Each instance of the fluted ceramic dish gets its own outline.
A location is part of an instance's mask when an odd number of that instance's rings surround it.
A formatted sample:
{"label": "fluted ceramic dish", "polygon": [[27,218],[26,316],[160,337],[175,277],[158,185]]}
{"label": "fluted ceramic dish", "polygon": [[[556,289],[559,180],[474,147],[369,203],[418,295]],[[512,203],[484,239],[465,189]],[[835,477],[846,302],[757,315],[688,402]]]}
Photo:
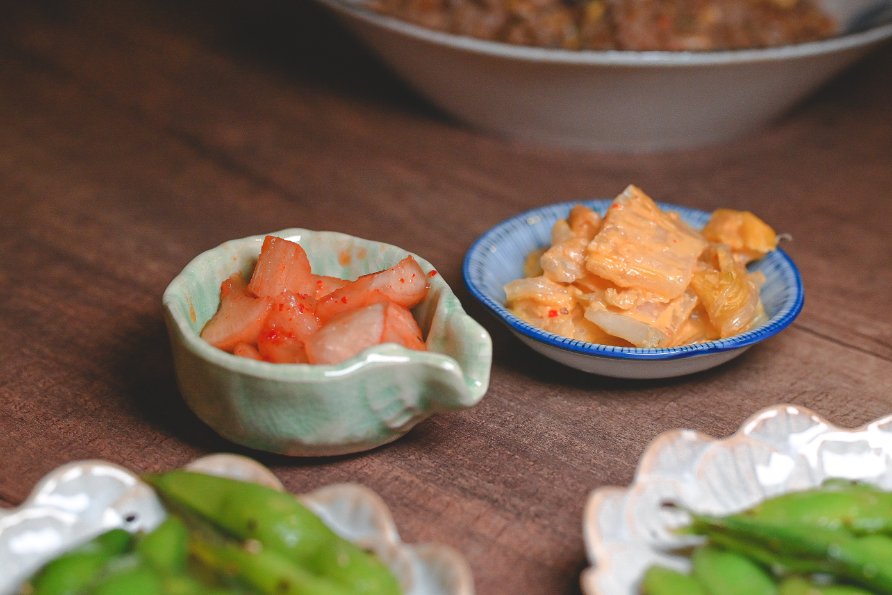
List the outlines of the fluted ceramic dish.
{"label": "fluted ceramic dish", "polygon": [[637,595],[640,578],[647,567],[655,563],[682,570],[690,569],[687,558],[671,553],[673,547],[696,543],[698,538],[678,536],[671,531],[686,522],[685,513],[660,506],[667,500],[709,514],[726,514],[744,509],[762,500],[782,493],[816,487],[829,478],[861,480],[890,490],[892,485],[892,415],[856,429],[839,428],[806,408],[784,404],[763,409],[745,422],[737,432],[728,438],[717,439],[689,430],[670,431],[657,437],[642,456],[633,483],[626,488],[604,487],[591,492],[584,512],[583,533],[590,567],[583,572],[581,582],[585,595]]}
{"label": "fluted ceramic dish", "polygon": [[[166,513],[153,490],[130,471],[108,462],[94,460],[69,463],[51,472],[39,482],[27,500],[19,507],[0,511],[0,595],[13,595],[21,584],[46,561],[108,529],[122,527],[133,532],[151,530],[163,519]],[[448,546],[433,544],[410,545],[402,542],[387,506],[377,494],[364,486],[349,483],[330,485],[297,497],[339,535],[373,552],[385,562],[394,573],[406,595],[473,595],[473,580],[468,564],[461,555]],[[271,471],[252,459],[230,454],[217,454],[198,459],[186,467],[194,470],[255,482],[282,490],[281,484]]]}
{"label": "fluted ceramic dish", "polygon": [[[430,290],[425,300],[412,310],[424,333],[428,352],[410,350],[394,344],[377,345],[348,360],[335,365],[275,364],[238,357],[210,346],[198,334],[218,307],[220,283],[234,272],[249,276],[259,255],[263,234],[225,243],[194,258],[172,282],[162,296],[179,388],[187,404],[204,422],[227,439],[252,448],[289,455],[314,456],[343,454],[370,449],[397,439],[434,412],[467,408],[475,406],[487,391],[492,357],[491,339],[484,329],[465,313],[457,297],[428,261],[413,255],[429,276]],[[287,229],[273,234],[300,243],[307,252],[314,272],[348,279],[390,267],[410,253],[397,247],[333,232]]]}
{"label": "fluted ceramic dish", "polygon": [[674,149],[723,142],[757,131],[792,108],[798,102],[892,36],[892,24],[880,20],[881,14],[865,22],[860,17],[890,0],[817,0],[846,29],[858,21],[858,31],[816,42],[761,49],[707,52],[623,51],[578,51],[510,45],[436,31],[375,13],[367,7],[367,0],[319,0],[416,90],[446,112],[475,127],[510,137],[590,149],[630,151]]}
{"label": "fluted ceramic dish", "polygon": [[[750,347],[775,335],[792,323],[802,309],[804,298],[804,291],[797,267],[783,249],[777,249],[749,266],[749,270],[763,273],[766,281],[761,289],[761,298],[769,318],[760,326],[730,338],[669,348],[643,348],[619,347],[582,342],[547,332],[520,319],[505,308],[505,284],[522,276],[524,260],[532,250],[551,245],[551,227],[559,219],[566,218],[573,204],[584,204],[603,214],[612,202],[606,199],[552,204],[521,213],[500,223],[483,234],[471,247],[465,257],[463,271],[465,281],[472,294],[478,299],[524,343],[536,351],[562,364],[595,374],[621,378],[648,379],[673,377],[702,371],[721,364],[739,355]],[[698,229],[702,228],[710,218],[710,213],[660,202],[661,209],[678,213],[683,220]]]}

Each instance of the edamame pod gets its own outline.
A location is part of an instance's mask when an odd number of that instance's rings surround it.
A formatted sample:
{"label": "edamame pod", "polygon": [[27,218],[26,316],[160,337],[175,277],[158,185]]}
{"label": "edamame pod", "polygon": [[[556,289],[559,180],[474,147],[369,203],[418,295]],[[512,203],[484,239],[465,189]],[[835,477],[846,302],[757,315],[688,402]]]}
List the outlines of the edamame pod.
{"label": "edamame pod", "polygon": [[892,493],[882,491],[868,484],[853,482],[833,481],[816,488],[788,493],[764,500],[741,514],[759,519],[763,521],[794,524],[799,523],[831,529],[845,529],[861,534],[892,532]]}
{"label": "edamame pod", "polygon": [[84,592],[93,595],[166,595],[163,585],[163,577],[160,573],[137,557],[132,555],[128,557],[116,560],[115,567],[101,577]]}
{"label": "edamame pod", "polygon": [[76,595],[86,588],[112,559],[128,549],[134,537],[124,529],[113,529],[103,533],[82,545],[59,556],[47,563],[31,580],[28,587],[33,595]]}
{"label": "edamame pod", "polygon": [[191,545],[192,552],[200,562],[219,574],[233,577],[264,595],[350,595],[352,590],[329,578],[314,574],[295,564],[276,551],[266,549],[258,543],[254,542],[245,547],[225,542],[212,543],[208,541],[193,538]]}
{"label": "edamame pod", "polygon": [[246,595],[244,591],[237,590],[219,586],[209,586],[187,574],[165,577],[163,584],[164,595]]}
{"label": "edamame pod", "polygon": [[642,595],[708,595],[707,591],[701,585],[696,578],[688,574],[664,567],[655,565],[648,568],[642,580]]}
{"label": "edamame pod", "polygon": [[766,522],[744,515],[732,515],[725,517],[712,517],[694,514],[692,528],[710,538],[726,535],[757,548],[788,558],[795,558],[801,569],[829,574],[852,581],[877,593],[892,594],[892,539],[884,536],[857,537],[845,531],[796,524],[790,525],[773,522]]}
{"label": "edamame pod", "polygon": [[786,578],[780,583],[779,588],[778,595],[871,595],[870,592],[848,585],[819,585],[814,583],[803,577],[794,576]]}
{"label": "edamame pod", "polygon": [[178,574],[185,571],[188,560],[188,546],[189,532],[182,520],[173,515],[169,515],[153,530],[138,540],[135,550],[140,557],[157,570],[172,574]]}
{"label": "edamame pod", "polygon": [[710,595],[777,595],[777,587],[771,577],[764,569],[748,558],[731,551],[707,545],[696,549],[692,555],[693,575]]}
{"label": "edamame pod", "polygon": [[336,534],[291,494],[275,490],[258,484],[183,470],[178,470],[145,478],[167,502],[194,512],[231,535],[243,540],[258,540],[265,548],[279,552],[312,573],[328,577],[349,588],[353,594],[395,595],[400,592],[399,584],[388,568],[377,558]]}

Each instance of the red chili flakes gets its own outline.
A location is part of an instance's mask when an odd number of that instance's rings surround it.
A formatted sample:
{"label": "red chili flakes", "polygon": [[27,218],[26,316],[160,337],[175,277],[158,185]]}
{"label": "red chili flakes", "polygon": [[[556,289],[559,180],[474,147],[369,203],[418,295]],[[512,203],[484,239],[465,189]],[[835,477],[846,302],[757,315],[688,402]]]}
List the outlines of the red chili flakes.
{"label": "red chili flakes", "polygon": [[343,302],[345,305],[348,301],[347,296],[342,296],[340,300],[342,304]]}
{"label": "red chili flakes", "polygon": [[434,277],[438,274],[436,270],[432,270],[428,273],[428,277]]}
{"label": "red chili flakes", "polygon": [[558,312],[557,310],[553,309],[552,309],[548,311],[548,316],[552,318],[557,317],[559,313]]}

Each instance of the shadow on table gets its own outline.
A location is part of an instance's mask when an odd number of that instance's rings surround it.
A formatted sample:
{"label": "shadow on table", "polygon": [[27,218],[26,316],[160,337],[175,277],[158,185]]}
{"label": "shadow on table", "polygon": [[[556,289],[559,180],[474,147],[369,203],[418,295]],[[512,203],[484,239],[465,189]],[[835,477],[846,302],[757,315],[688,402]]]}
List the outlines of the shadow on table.
{"label": "shadow on table", "polygon": [[200,18],[213,20],[213,38],[207,41],[222,52],[242,62],[248,61],[277,72],[303,86],[307,84],[332,89],[345,96],[360,97],[367,101],[438,119],[450,119],[418,95],[387,68],[324,8],[310,1],[291,2],[278,0],[263,0],[256,2],[197,2],[188,7],[176,6],[186,19]]}
{"label": "shadow on table", "polygon": [[695,380],[703,380],[728,370],[747,357],[746,353],[716,368],[693,374],[673,378],[642,380],[615,378],[584,372],[558,363],[536,352],[514,336],[505,325],[501,324],[480,304],[469,298],[462,300],[467,312],[482,324],[491,335],[493,342],[493,366],[520,376],[527,376],[539,383],[582,389],[588,391],[598,388],[604,398],[610,399],[610,393],[615,393],[615,398],[627,399],[637,393],[659,387],[675,386]]}
{"label": "shadow on table", "polygon": [[270,467],[286,465],[291,466],[329,464],[361,457],[366,453],[321,457],[296,457],[276,454],[241,446],[222,437],[207,425],[188,407],[177,386],[170,346],[164,323],[159,317],[145,317],[139,326],[143,333],[132,336],[130,352],[116,357],[120,363],[119,373],[126,397],[134,409],[137,417],[163,435],[168,435],[202,453],[225,452],[240,454],[257,460]]}

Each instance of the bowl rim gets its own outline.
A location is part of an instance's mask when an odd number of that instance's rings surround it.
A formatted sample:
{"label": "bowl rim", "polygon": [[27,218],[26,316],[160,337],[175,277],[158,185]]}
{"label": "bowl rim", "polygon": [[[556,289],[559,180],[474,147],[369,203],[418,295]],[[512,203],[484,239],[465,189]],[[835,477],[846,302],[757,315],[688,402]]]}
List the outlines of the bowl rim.
{"label": "bowl rim", "polygon": [[[486,248],[494,244],[493,238],[510,236],[511,229],[524,221],[541,215],[543,211],[570,209],[573,205],[582,204],[594,207],[602,213],[613,199],[582,199],[542,205],[518,213],[496,224],[477,238],[465,254],[462,267],[462,274],[466,285],[471,294],[482,303],[503,323],[520,336],[559,350],[592,357],[615,360],[662,361],[704,356],[746,348],[773,336],[791,324],[800,313],[804,305],[804,288],[799,271],[792,259],[780,247],[773,251],[787,275],[793,279],[793,298],[784,300],[781,308],[769,317],[768,321],[757,327],[728,338],[665,348],[644,348],[613,346],[591,343],[565,337],[545,331],[520,319],[501,304],[487,295],[478,284],[474,274],[473,266],[484,258]],[[708,212],[690,207],[657,201],[659,208],[690,216],[708,217]]]}
{"label": "bowl rim", "polygon": [[[188,318],[174,303],[185,299],[182,295],[186,273],[217,252],[228,247],[257,242],[258,252],[263,238],[268,235],[287,237],[309,234],[328,236],[397,251],[413,256],[426,273],[437,270],[431,263],[414,253],[395,245],[335,231],[306,229],[293,227],[270,232],[231,239],[203,251],[192,258],[169,283],[162,296],[162,306],[168,320],[172,323],[171,338],[178,337],[185,348],[209,363],[249,377],[287,382],[326,382],[347,376],[371,364],[404,363],[409,362],[452,370],[465,378],[466,373],[455,359],[445,353],[413,350],[391,343],[375,345],[344,361],[334,364],[275,363],[236,356],[208,344],[192,327]],[[445,292],[444,297],[458,299],[449,285],[440,274],[429,278],[429,283],[438,285]]]}
{"label": "bowl rim", "polygon": [[317,0],[338,14],[355,18],[383,29],[435,45],[440,45],[489,57],[524,61],[533,63],[577,65],[637,67],[690,67],[779,61],[817,56],[869,45],[892,37],[892,23],[884,23],[862,31],[838,35],[820,40],[772,47],[709,51],[572,50],[521,45],[487,40],[431,29],[394,17],[378,13],[362,5],[360,0]]}

